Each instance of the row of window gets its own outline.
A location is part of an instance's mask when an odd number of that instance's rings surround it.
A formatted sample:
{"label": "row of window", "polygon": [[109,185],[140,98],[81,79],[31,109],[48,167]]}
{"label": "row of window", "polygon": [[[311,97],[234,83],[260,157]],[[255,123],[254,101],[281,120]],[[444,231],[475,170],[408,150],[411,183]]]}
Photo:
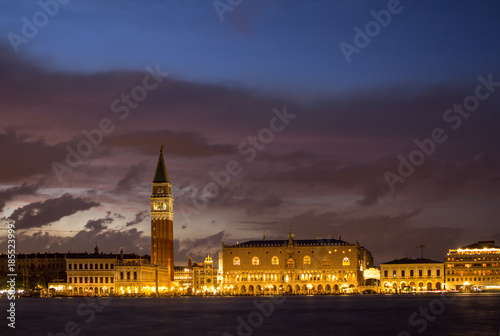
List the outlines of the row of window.
{"label": "row of window", "polygon": [[[258,257],[255,255],[252,259],[252,266],[256,266],[260,265],[260,261]],[[310,256],[304,256],[303,259],[303,265],[309,265],[311,264],[311,260]],[[274,265],[279,265],[280,261],[278,257],[277,256],[273,256],[271,260],[271,264]],[[287,260],[287,266],[290,267],[294,267],[295,265],[295,261],[292,257]],[[240,266],[241,262],[240,258],[238,257],[234,257],[233,260],[233,265],[236,266]],[[326,258],[325,257],[322,261],[322,265],[325,266],[330,266],[330,262],[331,261]],[[350,261],[348,257],[343,258],[343,266],[348,266],[350,265]]]}
{"label": "row of window", "polygon": [[472,278],[452,278],[448,280],[452,282],[456,281],[460,282],[467,281],[491,281],[500,280],[499,278],[484,277],[482,278],[474,278],[470,277]]}
{"label": "row of window", "polygon": [[478,270],[454,271],[453,270],[446,273],[449,275],[462,275],[460,276],[467,275],[496,275],[494,274],[498,275],[499,273],[499,271],[487,270]]}
{"label": "row of window", "polygon": [[463,267],[467,268],[476,267],[499,267],[499,263],[483,263],[481,264],[456,264],[458,265],[452,264],[447,264],[448,269],[449,268],[453,268],[455,267],[459,268]]}
{"label": "row of window", "polygon": [[[126,278],[128,280],[132,279],[131,278],[131,272],[126,272]],[[124,274],[125,272],[120,272],[120,280],[124,280],[125,274]],[[137,280],[137,272],[134,271],[133,274],[133,280]]]}
{"label": "row of window", "polygon": [[68,283],[107,283],[113,283],[115,278],[111,277],[70,277],[72,276],[68,277]]}
{"label": "row of window", "polygon": [[321,274],[303,273],[301,274],[291,275],[283,274],[260,274],[228,275],[225,276],[226,281],[234,282],[247,281],[277,281],[279,280],[287,282],[292,280],[301,281],[347,281],[349,280],[354,281],[356,277],[355,273],[344,274],[343,276],[340,274],[337,276],[330,274]]}
{"label": "row of window", "polygon": [[500,258],[498,257],[473,257],[457,258],[451,257],[453,258],[447,258],[448,261],[457,261],[472,260],[476,261],[483,260],[500,260]]}
{"label": "row of window", "polygon": [[[400,272],[400,276],[403,277],[407,276],[406,275],[406,271],[405,270],[401,270]],[[410,270],[409,275],[410,277],[414,277],[415,275],[414,270]],[[432,276],[432,270],[428,269],[430,270],[427,270],[427,276],[430,277]],[[418,270],[418,276],[421,277],[423,276],[423,270]],[[384,277],[388,277],[389,270],[384,270]],[[392,276],[395,277],[397,277],[397,271],[395,270],[392,271]],[[436,276],[440,276],[441,274],[440,269],[436,270]]]}
{"label": "row of window", "polygon": [[95,269],[96,270],[100,269],[101,270],[105,269],[106,270],[110,269],[114,269],[114,264],[103,263],[97,264],[90,263],[89,265],[88,263],[82,264],[83,263],[78,264],[74,263],[75,264],[68,263],[68,270],[75,270],[79,269],[80,270],[84,269],[86,270],[90,269],[91,270]]}

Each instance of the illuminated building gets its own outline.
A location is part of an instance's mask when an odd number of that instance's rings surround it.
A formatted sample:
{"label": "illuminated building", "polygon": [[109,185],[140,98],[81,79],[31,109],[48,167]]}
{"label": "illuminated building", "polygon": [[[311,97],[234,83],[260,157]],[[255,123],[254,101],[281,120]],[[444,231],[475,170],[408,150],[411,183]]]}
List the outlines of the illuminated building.
{"label": "illuminated building", "polygon": [[331,239],[321,240],[295,240],[292,232],[290,232],[287,240],[268,240],[250,241],[233,245],[223,245],[222,251],[223,259],[223,292],[229,294],[277,294],[288,293],[301,294],[324,293],[352,293],[358,291],[358,286],[364,285],[363,271],[373,266],[373,258],[370,252],[357,243],[353,244],[340,240]]}
{"label": "illuminated building", "polygon": [[143,295],[148,296],[157,294],[161,295],[170,292],[170,279],[167,267],[162,267],[150,264],[150,260],[136,256],[133,258],[124,258],[122,254],[122,257],[116,261],[116,278],[115,282],[116,288],[116,293],[119,295]]}
{"label": "illuminated building", "polygon": [[163,267],[151,265],[148,256],[142,257],[135,254],[113,254],[108,254],[100,253],[96,245],[94,254],[85,253],[68,255],[65,260],[66,264],[66,268],[67,280],[63,282],[60,281],[48,283],[49,291],[53,294],[79,296],[118,295],[138,295],[167,294],[170,290],[170,279],[167,267]]}
{"label": "illuminated building", "polygon": [[115,270],[116,256],[111,254],[100,254],[96,246],[94,254],[71,257],[66,259],[66,263],[67,283],[63,284],[49,284],[49,290],[63,291],[63,294],[76,295],[111,295],[115,293]]}
{"label": "illuminated building", "polygon": [[446,262],[446,282],[449,289],[472,291],[477,290],[500,289],[500,269],[499,265],[500,261],[500,247],[496,246],[494,241],[479,241],[479,242],[457,249],[450,249],[447,255]]}
{"label": "illuminated building", "polygon": [[170,279],[174,281],[174,258],[173,235],[173,198],[171,194],[171,186],[163,155],[163,146],[161,146],[160,152],[155,173],[152,184],[152,194],[150,198],[151,206],[151,263],[154,265],[168,267],[170,275]]}
{"label": "illuminated building", "polygon": [[411,259],[409,258],[404,258],[381,264],[381,271],[380,280],[382,287],[382,291],[388,293],[396,293],[416,291],[423,291],[444,290],[444,263],[424,258]]}
{"label": "illuminated building", "polygon": [[217,294],[220,289],[220,285],[218,282],[218,270],[213,268],[213,261],[209,254],[205,259],[203,263],[200,263],[193,265],[193,294]]}
{"label": "illuminated building", "polygon": [[189,256],[188,266],[175,266],[174,273],[174,281],[178,284],[179,290],[182,294],[192,294],[193,288],[193,269],[192,260]]}

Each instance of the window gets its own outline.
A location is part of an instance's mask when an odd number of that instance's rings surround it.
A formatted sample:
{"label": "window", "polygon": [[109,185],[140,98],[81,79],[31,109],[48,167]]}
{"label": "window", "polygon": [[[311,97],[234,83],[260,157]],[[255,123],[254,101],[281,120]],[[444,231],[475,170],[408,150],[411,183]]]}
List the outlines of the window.
{"label": "window", "polygon": [[405,270],[401,270],[401,277],[405,277]]}
{"label": "window", "polygon": [[421,270],[419,270],[419,277],[422,277],[423,271]]}
{"label": "window", "polygon": [[127,272],[127,280],[130,280],[130,272]]}
{"label": "window", "polygon": [[89,264],[91,265],[89,267],[91,271],[93,268],[93,264]]}
{"label": "window", "polygon": [[395,270],[393,270],[393,277],[396,277],[397,275],[397,271]]}
{"label": "window", "polygon": [[100,283],[103,283],[103,277],[100,277]]}
{"label": "window", "polygon": [[287,260],[287,266],[290,267],[295,267],[295,263],[294,259],[290,258]]}
{"label": "window", "polygon": [[413,277],[414,275],[414,270],[410,270],[410,276]]}
{"label": "window", "polygon": [[114,264],[110,264],[110,269],[114,269]]}
{"label": "window", "polygon": [[347,257],[346,256],[343,260],[343,266],[349,266],[350,264],[349,258]]}
{"label": "window", "polygon": [[112,277],[110,277],[110,283],[113,283],[114,282],[114,278]]}
{"label": "window", "polygon": [[88,269],[88,264],[86,264],[88,263],[84,264],[84,269]]}
{"label": "window", "polygon": [[279,265],[279,258],[277,256],[273,256],[272,259],[272,265]]}
{"label": "window", "polygon": [[134,279],[135,280],[137,280],[137,272],[135,272],[133,273]]}
{"label": "window", "polygon": [[108,283],[108,277],[105,277],[104,281],[105,279],[105,283]]}
{"label": "window", "polygon": [[120,272],[120,280],[123,280],[124,278],[124,273],[122,272]]}
{"label": "window", "polygon": [[72,277],[69,277],[69,283],[72,283]]}
{"label": "window", "polygon": [[440,276],[440,270],[437,270],[436,273],[437,276]]}
{"label": "window", "polygon": [[384,277],[388,277],[388,272],[386,269],[384,272]]}
{"label": "window", "polygon": [[100,267],[101,271],[103,268],[103,264],[101,262]]}
{"label": "window", "polygon": [[329,266],[330,264],[329,260],[327,259],[323,259],[322,263],[324,267],[325,266]]}
{"label": "window", "polygon": [[108,264],[106,262],[105,267],[106,271],[108,268]]}
{"label": "window", "polygon": [[256,256],[255,255],[252,259],[252,265],[257,266],[255,265],[259,265],[259,258]]}
{"label": "window", "polygon": [[431,270],[428,270],[427,272],[427,276],[429,276],[430,278],[431,274]]}
{"label": "window", "polygon": [[81,264],[79,264],[79,268],[80,270],[83,269],[83,265]]}
{"label": "window", "polygon": [[72,264],[68,264],[68,269],[71,270],[72,268]]}
{"label": "window", "polygon": [[306,265],[310,265],[311,263],[311,258],[308,256],[304,256],[303,260],[303,264]]}
{"label": "window", "polygon": [[240,258],[238,257],[234,257],[233,260],[233,265],[238,266],[240,265]]}

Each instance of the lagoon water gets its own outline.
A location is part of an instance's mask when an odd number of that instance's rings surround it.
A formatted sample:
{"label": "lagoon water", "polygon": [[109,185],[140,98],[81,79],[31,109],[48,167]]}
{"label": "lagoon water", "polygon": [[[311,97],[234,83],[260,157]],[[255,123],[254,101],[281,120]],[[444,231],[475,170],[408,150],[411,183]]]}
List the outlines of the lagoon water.
{"label": "lagoon water", "polygon": [[[185,297],[163,298],[64,298],[60,299],[26,298],[16,299],[16,329],[7,328],[6,318],[0,327],[1,335],[118,335],[122,336],[153,335],[242,335],[246,336],[289,335],[346,335],[351,336],[364,335],[405,336],[410,335],[475,336],[500,335],[500,294],[450,294],[444,297],[438,294],[424,295],[374,295],[332,296],[293,296],[275,297],[273,304],[270,297]],[[8,304],[6,299],[0,299],[3,315]]]}

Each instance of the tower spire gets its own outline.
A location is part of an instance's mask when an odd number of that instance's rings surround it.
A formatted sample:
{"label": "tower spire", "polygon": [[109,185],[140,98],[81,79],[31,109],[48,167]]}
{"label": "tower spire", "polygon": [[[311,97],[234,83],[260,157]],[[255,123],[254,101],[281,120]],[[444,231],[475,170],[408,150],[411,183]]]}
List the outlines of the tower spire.
{"label": "tower spire", "polygon": [[162,143],[160,150],[160,154],[158,160],[156,169],[153,181],[153,183],[170,183],[167,170],[166,168],[165,161],[163,155],[163,145]]}

